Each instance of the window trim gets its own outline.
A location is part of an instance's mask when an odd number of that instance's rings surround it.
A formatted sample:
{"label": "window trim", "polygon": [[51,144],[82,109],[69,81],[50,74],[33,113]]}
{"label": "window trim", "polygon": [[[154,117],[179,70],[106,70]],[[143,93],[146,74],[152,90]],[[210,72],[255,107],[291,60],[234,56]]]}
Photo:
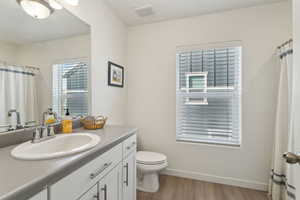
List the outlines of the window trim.
{"label": "window trim", "polygon": [[[237,148],[235,147],[241,147],[243,143],[243,116],[242,118],[243,112],[242,106],[243,102],[243,89],[242,91],[243,85],[243,70],[244,50],[244,46],[242,42],[243,41],[236,40],[234,41],[216,42],[212,43],[208,43],[192,45],[188,45],[176,46],[176,86],[175,90],[176,102],[176,120],[175,118],[176,129],[175,133],[176,137],[176,141],[180,143],[195,144],[200,144],[212,146],[221,146]],[[241,48],[239,77],[239,92],[240,96],[239,101],[239,110],[240,110],[238,118],[239,118],[239,143],[224,142],[220,141],[215,141],[211,142],[207,140],[203,139],[190,139],[182,137],[181,137],[177,134],[178,126],[179,126],[177,122],[179,117],[178,118],[177,105],[178,107],[177,100],[177,92],[179,87],[180,89],[180,79],[177,77],[179,73],[179,58],[178,54],[183,53],[188,51],[207,50],[214,48],[229,48],[232,47],[239,47]]]}

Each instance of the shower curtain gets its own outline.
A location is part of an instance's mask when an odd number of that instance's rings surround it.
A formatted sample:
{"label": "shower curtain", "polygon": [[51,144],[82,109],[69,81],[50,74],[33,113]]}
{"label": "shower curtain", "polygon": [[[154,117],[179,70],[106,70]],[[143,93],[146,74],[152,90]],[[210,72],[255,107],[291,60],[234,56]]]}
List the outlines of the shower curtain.
{"label": "shower curtain", "polygon": [[[37,98],[36,79],[36,75],[35,70],[23,67],[11,66],[0,64],[0,126],[10,124],[14,126],[16,125],[16,117],[14,113],[10,119],[8,116],[8,111],[12,109],[16,109],[20,114],[22,125],[26,122],[38,120],[38,116],[37,105],[38,105]],[[6,128],[2,128],[0,131],[6,130]]]}
{"label": "shower curtain", "polygon": [[288,165],[286,163],[282,156],[284,152],[286,152],[290,150],[292,146],[293,136],[292,131],[290,127],[292,127],[292,103],[291,99],[292,91],[292,55],[293,51],[292,44],[292,40],[291,40],[278,47],[278,57],[280,61],[280,76],[277,103],[274,144],[273,153],[271,173],[269,188],[269,193],[272,200],[288,200],[295,199],[295,189],[293,183],[292,168]]}

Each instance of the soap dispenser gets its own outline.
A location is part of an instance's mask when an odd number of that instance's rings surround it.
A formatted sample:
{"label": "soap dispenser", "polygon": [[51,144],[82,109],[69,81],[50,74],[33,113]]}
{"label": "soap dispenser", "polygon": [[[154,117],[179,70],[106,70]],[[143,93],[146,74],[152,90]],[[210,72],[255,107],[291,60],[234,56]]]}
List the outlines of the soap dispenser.
{"label": "soap dispenser", "polygon": [[70,115],[68,107],[66,110],[66,113],[62,120],[62,132],[65,133],[72,133],[72,117]]}

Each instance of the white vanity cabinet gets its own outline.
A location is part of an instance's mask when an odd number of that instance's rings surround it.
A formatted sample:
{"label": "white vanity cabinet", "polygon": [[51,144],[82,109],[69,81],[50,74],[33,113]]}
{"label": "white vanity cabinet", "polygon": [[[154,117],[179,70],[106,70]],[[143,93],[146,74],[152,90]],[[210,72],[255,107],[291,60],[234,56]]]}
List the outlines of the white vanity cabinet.
{"label": "white vanity cabinet", "polygon": [[102,179],[99,182],[99,198],[96,200],[122,200],[122,167],[121,162],[116,168],[109,173]]}
{"label": "white vanity cabinet", "polygon": [[[136,162],[135,158],[136,152],[136,136],[134,135],[124,141],[88,163],[57,182],[49,187],[49,200],[136,200]],[[35,200],[45,200],[43,199],[32,199]]]}
{"label": "white vanity cabinet", "polygon": [[79,198],[83,194],[96,184],[108,173],[118,165],[122,160],[122,144],[119,144],[103,154],[78,169],[49,187],[50,196],[50,200],[75,200]]}
{"label": "white vanity cabinet", "polygon": [[47,190],[44,190],[42,191],[29,199],[30,200],[47,200]]}
{"label": "white vanity cabinet", "polygon": [[123,161],[124,168],[123,169],[123,200],[136,200],[136,161],[135,157],[136,153],[135,151],[133,152],[131,152]]}
{"label": "white vanity cabinet", "polygon": [[79,200],[121,200],[122,190],[122,166],[120,162],[117,167],[110,172],[104,177],[94,186],[78,199]]}
{"label": "white vanity cabinet", "polygon": [[120,163],[104,177],[91,189],[78,199],[79,200],[122,200],[123,198],[123,189],[122,184],[123,186],[122,167],[122,163]]}
{"label": "white vanity cabinet", "polygon": [[136,200],[136,152],[137,142],[136,135],[134,135],[124,141],[123,146],[123,200]]}

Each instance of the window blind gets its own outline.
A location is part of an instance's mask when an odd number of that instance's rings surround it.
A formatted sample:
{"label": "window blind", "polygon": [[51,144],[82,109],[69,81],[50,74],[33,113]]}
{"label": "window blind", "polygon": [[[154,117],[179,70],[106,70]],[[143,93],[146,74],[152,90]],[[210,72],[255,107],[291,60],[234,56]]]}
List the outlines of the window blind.
{"label": "window blind", "polygon": [[53,96],[52,94],[53,109],[59,116],[63,116],[65,113],[65,109],[68,108],[70,113],[72,116],[81,115],[88,115],[88,67],[86,62],[69,62],[71,63],[55,64],[53,67]]}
{"label": "window blind", "polygon": [[[188,51],[177,53],[177,90],[176,94],[177,98],[176,108],[177,116],[176,122],[177,140],[196,142],[217,143],[235,145],[239,145],[241,140],[240,131],[241,133],[241,75],[241,47],[237,46],[222,48],[214,48],[199,50]],[[192,84],[189,83],[194,83],[194,85],[199,85],[199,88],[190,88]],[[202,78],[201,73],[207,73],[206,77]],[[204,80],[206,83],[205,88],[202,87]],[[197,74],[200,74],[197,81]]]}

